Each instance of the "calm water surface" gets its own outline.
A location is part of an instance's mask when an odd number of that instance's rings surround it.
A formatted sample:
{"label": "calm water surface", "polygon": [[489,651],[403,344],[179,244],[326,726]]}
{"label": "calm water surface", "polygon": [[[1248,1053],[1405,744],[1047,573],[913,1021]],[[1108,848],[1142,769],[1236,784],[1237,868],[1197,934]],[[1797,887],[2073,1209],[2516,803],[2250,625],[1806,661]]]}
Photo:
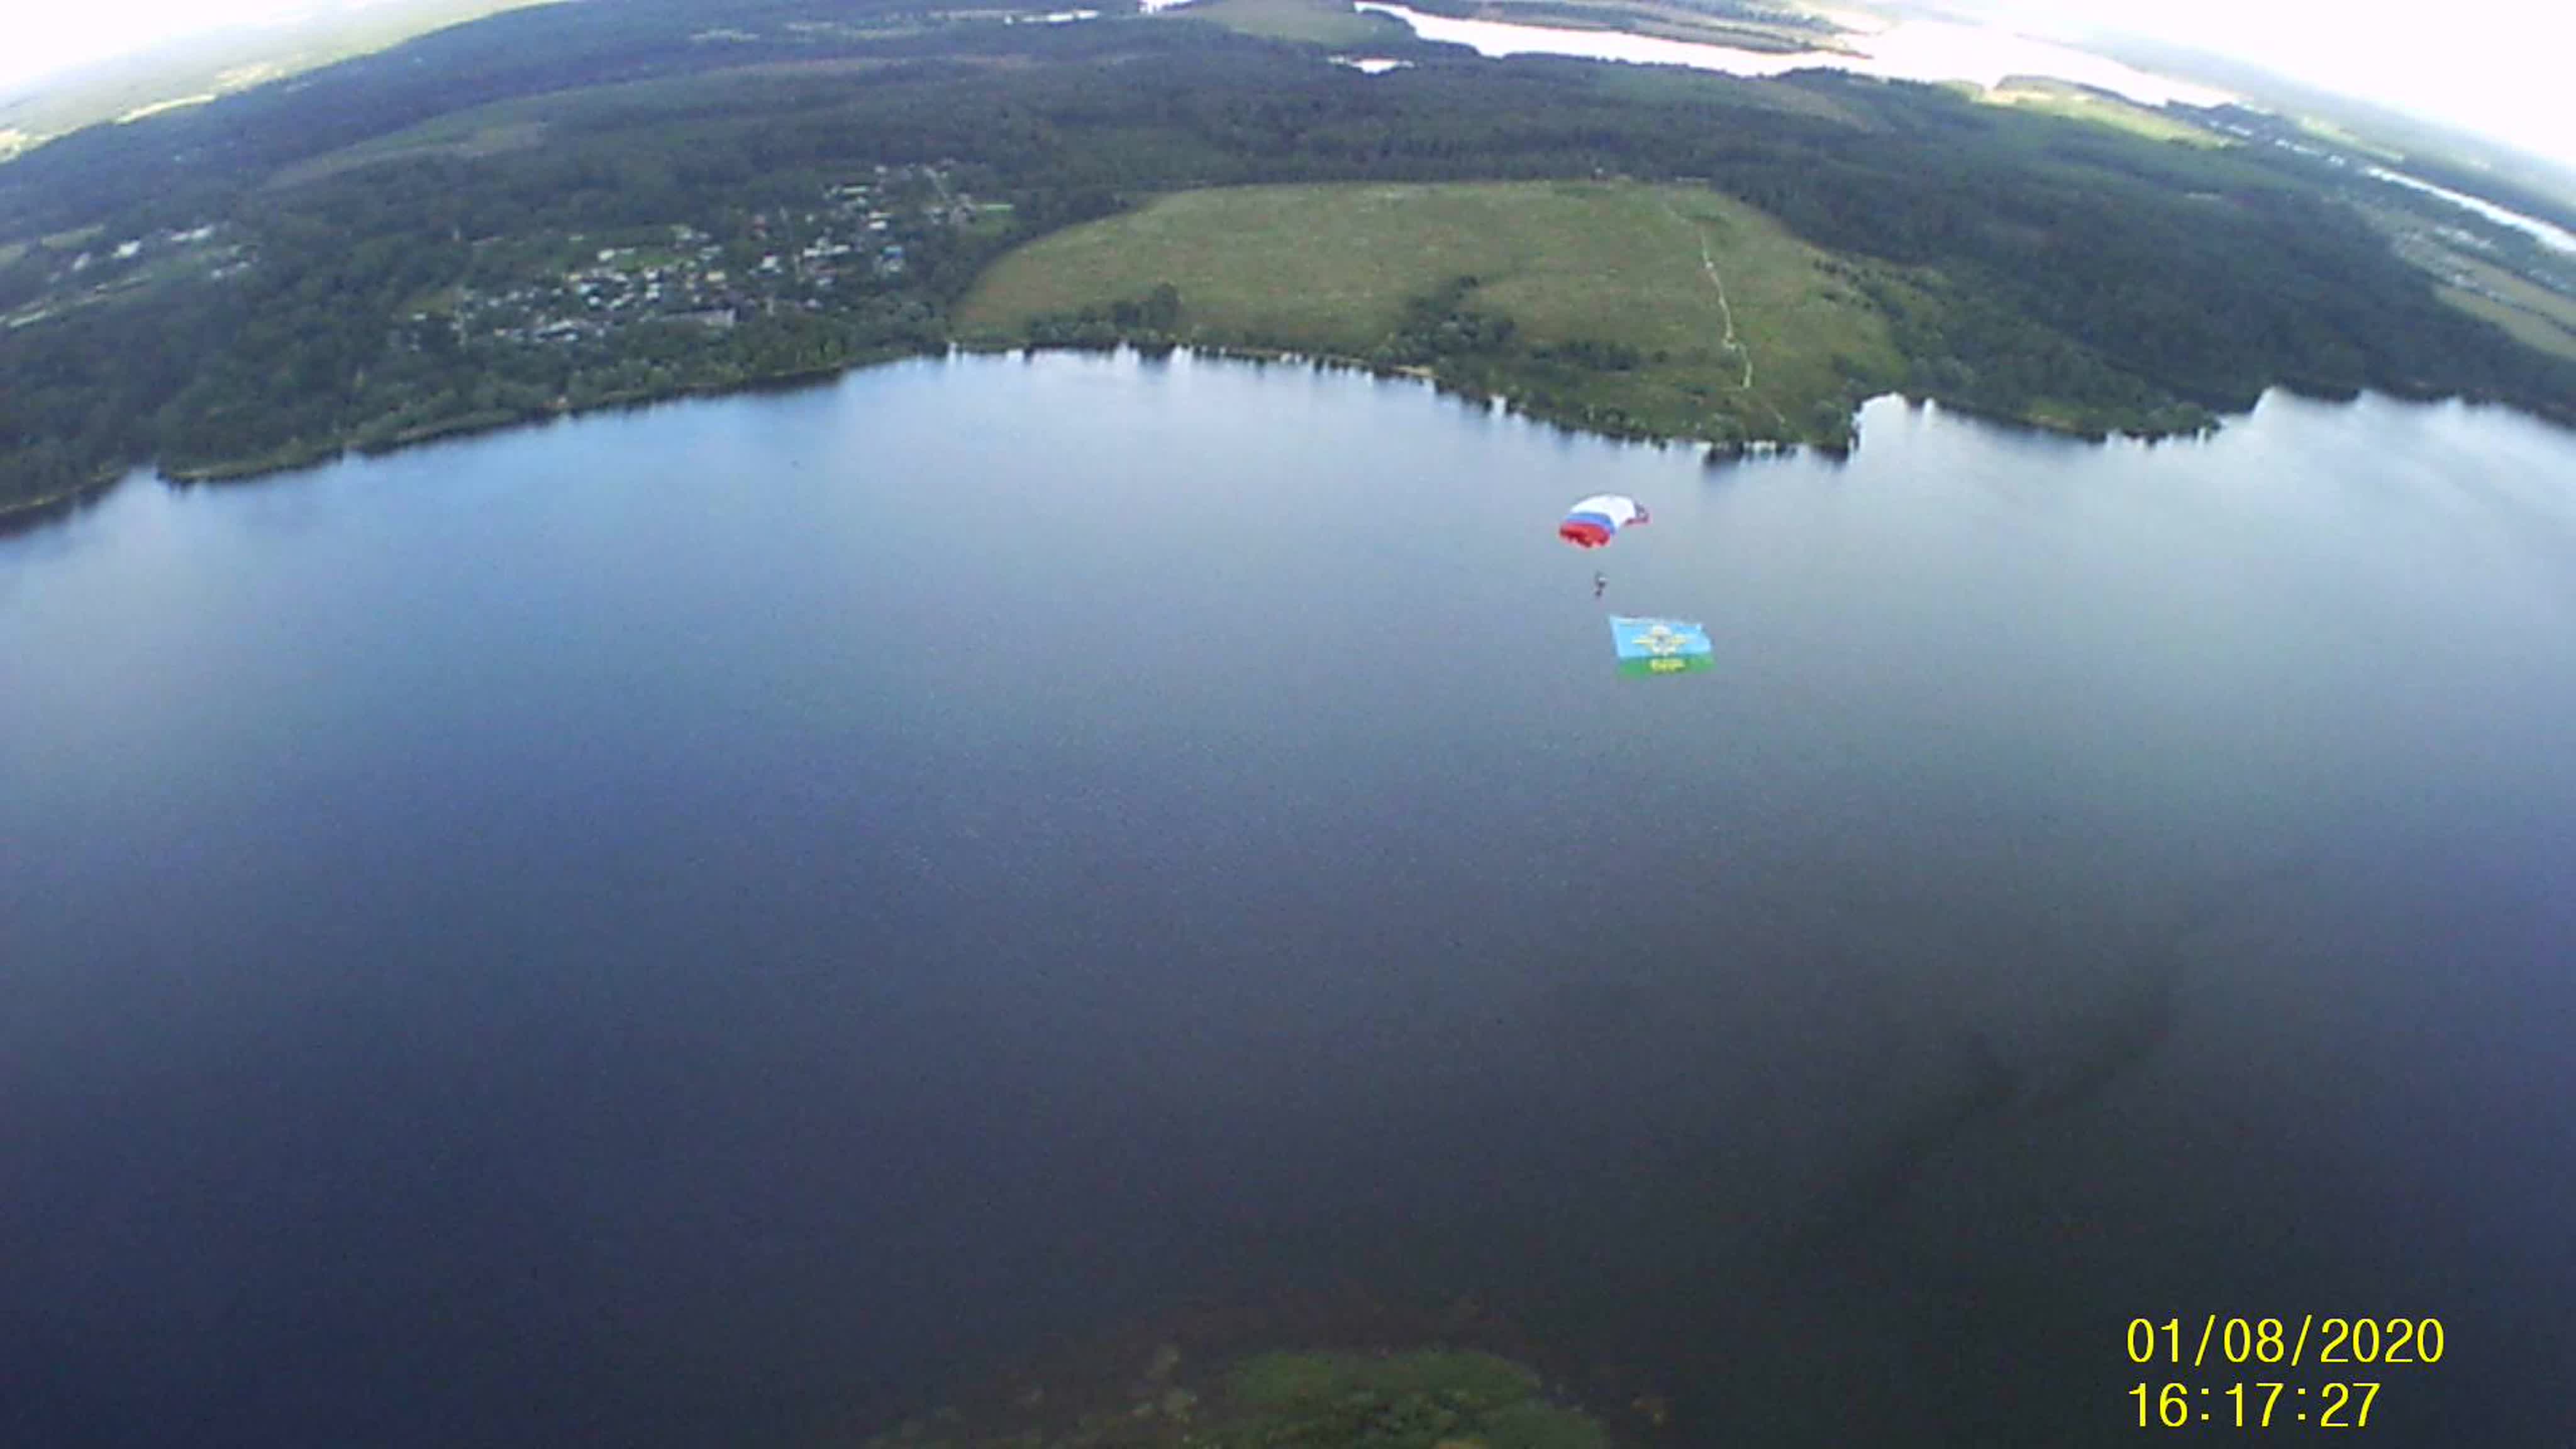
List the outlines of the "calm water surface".
{"label": "calm water surface", "polygon": [[[1702,471],[1691,456],[1572,438],[1403,387],[1291,368],[1050,358],[907,364],[811,391],[610,415],[220,490],[133,485],[0,547],[0,1441],[27,1444],[828,1444],[928,1405],[993,1369],[1194,1302],[1254,1305],[1340,1283],[1397,1304],[1474,1299],[1528,1331],[1567,1377],[1610,1363],[1674,1400],[1675,1442],[1762,1445],[2134,1443],[2134,1382],[2379,1379],[2374,1444],[2568,1444],[2576,921],[2576,438],[2492,410],[2276,399],[2203,445],[2068,445],[1874,403],[1857,457]],[[2449,1347],[2439,1368],[2178,1373],[2127,1362],[2131,1318],[2438,1315]],[[1705,618],[1719,671],[1645,683],[1613,675],[1605,610]],[[1593,558],[1551,536],[1565,502],[1600,489],[1645,497],[1655,520]]]}

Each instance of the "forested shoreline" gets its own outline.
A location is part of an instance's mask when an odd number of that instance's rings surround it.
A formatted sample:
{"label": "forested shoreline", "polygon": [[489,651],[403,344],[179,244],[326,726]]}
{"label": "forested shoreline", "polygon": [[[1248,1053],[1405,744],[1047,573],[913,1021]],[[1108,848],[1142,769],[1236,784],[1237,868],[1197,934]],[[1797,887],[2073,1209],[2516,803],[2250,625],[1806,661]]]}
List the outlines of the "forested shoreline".
{"label": "forested shoreline", "polygon": [[[2429,284],[2304,172],[2254,150],[2189,148],[1973,103],[1940,89],[1815,72],[1765,82],[1542,59],[1490,62],[1415,43],[1412,69],[1365,77],[1304,48],[1164,16],[1016,25],[892,4],[837,8],[827,25],[790,0],[649,1],[611,16],[587,5],[517,12],[191,111],[65,138],[0,168],[0,509],[63,495],[141,464],[178,476],[223,476],[597,407],[757,384],[951,347],[955,306],[995,257],[1032,239],[1178,189],[1269,183],[1629,177],[1706,185],[1763,209],[1805,242],[1911,279],[1874,296],[1906,361],[1903,391],[2088,435],[2190,431],[2271,387],[2500,401],[2576,426],[2576,364],[2538,354],[2436,300]],[[1102,318],[1082,337],[1028,335],[1029,342],[1202,342],[1145,318]],[[1551,365],[1602,365],[1598,351],[1550,353]]]}

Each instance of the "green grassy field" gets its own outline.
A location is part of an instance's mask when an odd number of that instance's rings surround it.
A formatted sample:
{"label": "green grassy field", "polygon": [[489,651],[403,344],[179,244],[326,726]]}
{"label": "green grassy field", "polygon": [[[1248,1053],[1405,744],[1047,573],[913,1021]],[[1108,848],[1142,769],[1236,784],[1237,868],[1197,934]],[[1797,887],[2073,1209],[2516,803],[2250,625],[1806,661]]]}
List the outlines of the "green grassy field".
{"label": "green grassy field", "polygon": [[[2526,345],[2557,356],[2576,358],[2576,299],[2459,249],[2423,242],[2414,219],[2383,212],[2376,214],[2382,226],[2401,236],[2400,253],[2440,281],[2435,292],[2445,303],[2492,322]],[[2452,284],[2455,277],[2468,285]]]}
{"label": "green grassy field", "polygon": [[2369,141],[2340,125],[2312,116],[2296,116],[2295,120],[2299,128],[2323,140],[2351,151],[2372,156],[2382,161],[2393,164],[2403,163],[2405,152]]}
{"label": "green grassy field", "polygon": [[493,122],[486,124],[465,124],[452,117],[442,117],[393,136],[378,138],[284,167],[268,179],[269,188],[282,188],[308,183],[367,166],[402,159],[439,155],[473,159],[534,147],[542,142],[546,127],[542,121]]}
{"label": "green grassy field", "polygon": [[960,333],[988,343],[1019,339],[1033,320],[1138,297],[1167,282],[1181,293],[1183,339],[1367,358],[1404,324],[1407,303],[1465,275],[1479,279],[1463,305],[1513,320],[1525,352],[1580,341],[1634,349],[1638,365],[1612,371],[1512,356],[1495,363],[1488,384],[1507,394],[1554,399],[1536,410],[1571,421],[1614,408],[1646,429],[1684,436],[1838,440],[1860,385],[1890,386],[1903,372],[1883,320],[1852,282],[1852,265],[1797,241],[1761,212],[1705,189],[1625,183],[1534,182],[1499,184],[1280,186],[1186,192],[1162,198],[1139,211],[1059,233],[1002,259],[960,308]]}
{"label": "green grassy field", "polygon": [[1346,0],[1204,0],[1167,13],[1173,16],[1211,22],[1238,32],[1259,37],[1342,47],[1363,46],[1375,41],[1407,37],[1410,30],[1392,17],[1355,11]]}
{"label": "green grassy field", "polygon": [[1706,103],[1734,107],[1750,107],[1830,121],[1862,130],[1878,130],[1880,123],[1861,110],[1846,106],[1818,91],[1777,80],[1738,77],[1716,72],[1657,66],[1607,65],[1600,67],[1593,83],[1606,94],[1647,104]]}
{"label": "green grassy field", "polygon": [[2445,302],[2495,323],[2525,345],[2566,358],[2576,359],[2576,329],[2547,316],[2498,301],[2493,298],[2452,286],[2442,286],[2437,292]]}
{"label": "green grassy field", "polygon": [[2479,286],[2492,293],[2508,306],[2532,313],[2570,331],[2576,331],[2576,298],[2547,288],[2495,264],[2456,251],[2449,254],[2452,261]]}

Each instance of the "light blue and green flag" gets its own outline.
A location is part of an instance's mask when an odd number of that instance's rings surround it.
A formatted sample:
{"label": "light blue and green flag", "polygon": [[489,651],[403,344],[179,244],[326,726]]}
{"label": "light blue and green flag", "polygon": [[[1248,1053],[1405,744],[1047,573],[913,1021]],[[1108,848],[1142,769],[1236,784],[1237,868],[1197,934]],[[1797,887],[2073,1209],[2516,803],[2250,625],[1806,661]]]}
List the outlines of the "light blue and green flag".
{"label": "light blue and green flag", "polygon": [[1613,616],[1609,617],[1621,673],[1626,676],[1639,677],[1713,670],[1712,642],[1701,623],[1668,619]]}

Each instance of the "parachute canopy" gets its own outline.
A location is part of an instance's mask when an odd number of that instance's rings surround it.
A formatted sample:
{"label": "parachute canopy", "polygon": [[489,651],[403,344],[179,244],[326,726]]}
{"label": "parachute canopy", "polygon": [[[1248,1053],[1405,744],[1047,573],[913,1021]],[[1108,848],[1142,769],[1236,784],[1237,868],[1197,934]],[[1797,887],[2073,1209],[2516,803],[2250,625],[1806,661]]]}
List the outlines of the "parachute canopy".
{"label": "parachute canopy", "polygon": [[1559,526],[1559,536],[1568,542],[1587,549],[1605,546],[1621,528],[1650,521],[1647,510],[1634,499],[1623,495],[1595,495],[1575,503]]}
{"label": "parachute canopy", "polygon": [[1705,671],[1714,668],[1711,639],[1701,623],[1668,619],[1613,616],[1609,617],[1621,674],[1634,677]]}

